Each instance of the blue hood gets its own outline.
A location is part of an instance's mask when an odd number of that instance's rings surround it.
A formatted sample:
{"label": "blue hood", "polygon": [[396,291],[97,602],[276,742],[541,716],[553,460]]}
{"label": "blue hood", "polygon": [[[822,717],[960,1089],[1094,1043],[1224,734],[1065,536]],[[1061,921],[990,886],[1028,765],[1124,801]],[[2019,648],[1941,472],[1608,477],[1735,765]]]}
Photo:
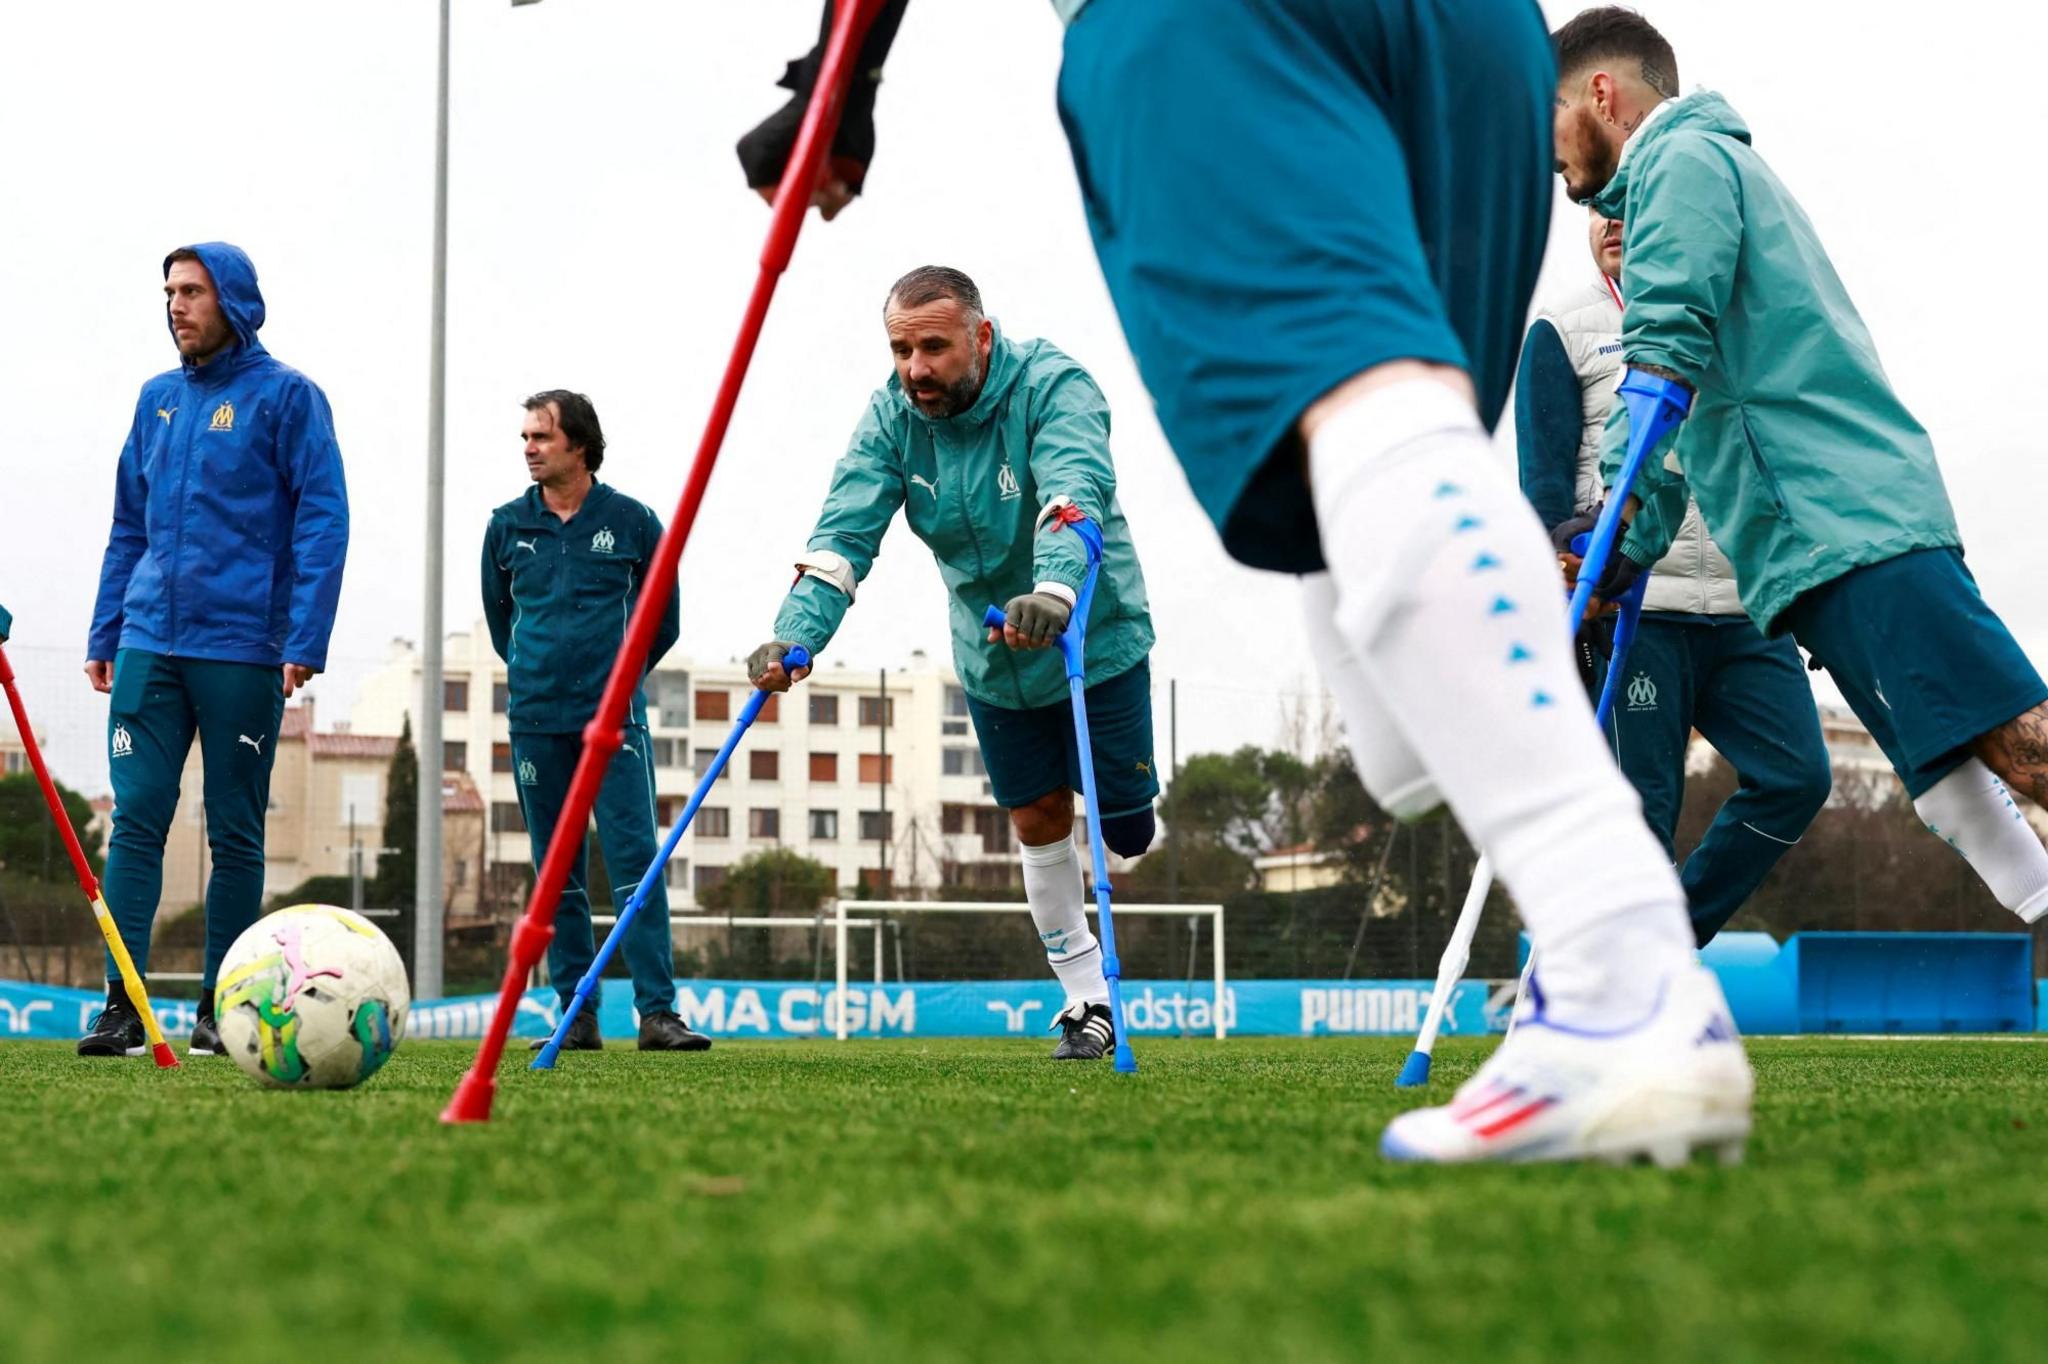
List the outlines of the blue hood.
{"label": "blue hood", "polygon": [[[243,348],[258,353],[265,351],[256,335],[265,322],[265,307],[252,261],[240,248],[226,242],[204,242],[180,248],[195,253],[212,278],[224,315]],[[172,259],[168,254],[162,265],[167,278]],[[166,303],[166,326],[170,328],[169,307]]]}

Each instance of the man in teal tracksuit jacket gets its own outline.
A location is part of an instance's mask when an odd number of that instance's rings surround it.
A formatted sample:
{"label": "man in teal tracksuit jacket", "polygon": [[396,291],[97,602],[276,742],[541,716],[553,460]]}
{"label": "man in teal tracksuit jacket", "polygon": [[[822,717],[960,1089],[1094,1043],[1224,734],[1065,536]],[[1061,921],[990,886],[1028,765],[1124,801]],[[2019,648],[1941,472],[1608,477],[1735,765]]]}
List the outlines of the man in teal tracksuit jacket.
{"label": "man in teal tracksuit jacket", "polygon": [[[206,889],[206,945],[192,1054],[218,1054],[212,986],[228,947],[261,911],[270,774],[285,699],[324,668],[346,557],[349,521],[342,462],[326,397],[314,382],[272,357],[257,338],[266,310],[252,263],[232,244],[213,242],[177,249],[164,262],[167,324],[180,353],[180,365],[143,385],[116,470],[113,518],[86,650],[86,672],[96,690],[109,693],[108,752],[115,807],[103,889],[127,949],[144,973],[161,892],[164,844],[177,806],[181,773],[196,733],[203,755],[206,828],[213,865]],[[80,1055],[142,1054],[143,1030],[108,959],[109,1002],[79,1045]]]}
{"label": "man in teal tracksuit jacket", "polygon": [[[485,534],[481,565],[484,612],[494,647],[508,666],[509,728],[516,781],[536,869],[545,856],[582,749],[581,732],[593,717],[660,538],[662,525],[651,510],[593,477],[604,459],[605,439],[589,398],[566,390],[548,390],[526,399],[525,459],[534,487],[493,511]],[[656,854],[654,761],[642,691],[636,687],[621,746],[606,771],[594,809],[616,911],[623,907]],[[711,1041],[685,1027],[675,1012],[672,942],[665,885],[659,878],[621,946],[633,981],[641,1050],[702,1050]],[[565,1005],[597,952],[587,890],[587,850],[581,845],[560,901],[548,957],[551,980]],[[678,638],[678,603],[672,594],[643,670],[651,670]],[[565,1040],[565,1047],[595,1050],[601,1045],[594,1007],[584,1009]]]}
{"label": "man in teal tracksuit jacket", "polygon": [[[872,398],[834,472],[824,508],[796,568],[798,576],[774,622],[774,639],[749,656],[755,684],[781,690],[791,682],[780,661],[793,644],[819,654],[835,634],[898,511],[935,556],[948,591],[954,658],[997,804],[1008,810],[1021,844],[1025,893],[1051,965],[1067,993],[1056,1059],[1093,1059],[1108,1053],[1112,1038],[1100,949],[1086,923],[1073,798],[1083,783],[1062,659],[1050,645],[1066,626],[1088,571],[1087,552],[1067,518],[1082,516],[1100,528],[1104,548],[1086,631],[1086,701],[1104,845],[1125,857],[1144,853],[1154,836],[1154,774],[1148,654],[1154,639],[1142,572],[1115,491],[1107,403],[1086,370],[1046,341],[1011,342],[984,313],[978,288],[959,270],[927,265],[896,281],[884,311],[897,373]],[[1009,623],[1001,632],[984,628],[983,611],[1002,603]]]}
{"label": "man in teal tracksuit jacket", "polygon": [[[1709,91],[1677,98],[1676,57],[1657,31],[1632,10],[1587,10],[1558,33],[1557,159],[1571,195],[1625,225],[1622,346],[1626,364],[1680,383],[1695,394],[1685,424],[1649,458],[1634,493],[1641,503],[1621,549],[1636,566],[1657,562],[1672,544],[1691,496],[1736,571],[1744,607],[1766,635],[1790,634],[1828,672],[1896,769],[1924,822],[1965,856],[2000,901],[2030,923],[2048,912],[2048,857],[2011,800],[2006,784],[2048,802],[2048,686],[1983,599],[1962,560],[1961,541],[1927,433],[1891,389],[1869,334],[1800,206],[1752,147],[1750,131],[1724,99]],[[1610,487],[1627,439],[1626,408],[1616,403],[1605,434],[1604,463]]]}

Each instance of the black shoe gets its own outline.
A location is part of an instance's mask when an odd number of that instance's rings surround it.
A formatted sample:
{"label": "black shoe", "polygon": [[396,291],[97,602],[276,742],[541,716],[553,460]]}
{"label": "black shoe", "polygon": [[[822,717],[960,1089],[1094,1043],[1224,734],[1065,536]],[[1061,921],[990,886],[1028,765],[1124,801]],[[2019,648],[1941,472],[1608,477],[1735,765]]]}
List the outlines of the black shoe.
{"label": "black shoe", "polygon": [[215,1011],[215,994],[213,990],[204,990],[200,995],[196,1021],[188,1043],[188,1056],[209,1056],[226,1054],[217,1025]]}
{"label": "black shoe", "polygon": [[1055,1016],[1054,1023],[1063,1033],[1062,1039],[1052,1054],[1052,1060],[1084,1059],[1089,1060],[1100,1059],[1112,1050],[1115,1038],[1111,1012],[1106,1004],[1091,1003],[1084,1005],[1070,1005]]}
{"label": "black shoe", "polygon": [[[594,1012],[594,1005],[587,1003],[578,1013],[565,1036],[561,1050],[578,1050],[597,1051],[602,1049],[602,1040]],[[529,1050],[540,1051],[549,1039],[542,1038],[531,1041]]]}
{"label": "black shoe", "polygon": [[711,1048],[712,1039],[689,1029],[675,1012],[668,1011],[656,1011],[642,1016],[639,1027],[638,1048],[643,1051],[702,1051]]}
{"label": "black shoe", "polygon": [[77,1045],[78,1056],[141,1056],[149,1050],[143,1023],[117,981],[109,985],[108,1001]]}

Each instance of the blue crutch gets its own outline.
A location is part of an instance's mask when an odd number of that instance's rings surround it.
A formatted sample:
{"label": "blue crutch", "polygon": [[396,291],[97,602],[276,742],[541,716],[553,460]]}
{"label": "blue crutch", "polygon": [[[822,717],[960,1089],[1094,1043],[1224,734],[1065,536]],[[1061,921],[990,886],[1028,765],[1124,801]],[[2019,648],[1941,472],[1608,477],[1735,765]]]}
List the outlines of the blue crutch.
{"label": "blue crutch", "polygon": [[[1620,519],[1646,457],[1686,415],[1693,395],[1679,384],[1629,368],[1619,389],[1629,418],[1630,440],[1616,484],[1593,530],[1574,540],[1574,551],[1582,555],[1582,565],[1566,618],[1576,630],[1618,539]],[[1481,857],[1440,963],[1430,1004],[1414,1047],[1397,1078],[1397,1087],[1416,1087],[1429,1083],[1434,1045],[1453,991],[1463,978],[1473,937],[1494,878],[1489,858]],[[1621,597],[1613,647],[1596,713],[1596,721],[1604,730],[1636,631],[1648,577],[1646,573]],[[1525,987],[1534,953],[1525,966],[1517,989]]]}
{"label": "blue crutch", "polygon": [[[1087,549],[1088,570],[1067,625],[1057,639],[1069,686],[1081,772],[1104,969],[1115,1031],[1114,1068],[1120,1073],[1134,1073],[1138,1067],[1129,1040],[1129,1028],[1120,989],[1121,967],[1115,944],[1111,900],[1111,887],[1105,860],[1085,701],[1085,632],[1103,551],[1101,532],[1093,522],[1077,515],[1063,515],[1062,522],[1079,535]],[[1007,617],[999,607],[988,607],[983,623],[991,628],[1002,628]]]}
{"label": "blue crutch", "polygon": [[[757,688],[748,698],[739,717],[708,769],[702,774],[678,820],[617,917],[588,970],[579,981],[570,1001],[565,1005],[554,1032],[528,1068],[552,1070],[570,1027],[597,988],[603,972],[613,957],[623,937],[658,882],[694,815],[771,693]],[[781,660],[786,672],[810,665],[809,651],[794,645]]]}

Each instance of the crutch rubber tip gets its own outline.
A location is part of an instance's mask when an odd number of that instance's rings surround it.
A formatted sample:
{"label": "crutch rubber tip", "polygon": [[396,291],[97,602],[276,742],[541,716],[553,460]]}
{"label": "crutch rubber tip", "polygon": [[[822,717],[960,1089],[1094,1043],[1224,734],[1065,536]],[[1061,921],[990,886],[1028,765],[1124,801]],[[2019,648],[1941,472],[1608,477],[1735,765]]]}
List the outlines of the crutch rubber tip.
{"label": "crutch rubber tip", "polygon": [[439,1117],[442,1122],[448,1124],[489,1121],[495,1089],[494,1079],[489,1075],[471,1071],[464,1076],[450,1102]]}
{"label": "crutch rubber tip", "polygon": [[529,1065],[529,1070],[552,1070],[555,1065],[555,1054],[546,1048],[542,1050]]}
{"label": "crutch rubber tip", "polygon": [[1397,1087],[1405,1088],[1426,1086],[1430,1081],[1432,1059],[1430,1053],[1417,1050],[1412,1052],[1402,1067],[1396,1082]]}
{"label": "crutch rubber tip", "polygon": [[1120,1040],[1115,1044],[1113,1065],[1115,1072],[1125,1074],[1135,1074],[1138,1068],[1134,1053],[1127,1042]]}
{"label": "crutch rubber tip", "polygon": [[152,1053],[155,1064],[159,1069],[167,1069],[178,1068],[180,1064],[172,1048],[168,1041],[153,1044]]}

